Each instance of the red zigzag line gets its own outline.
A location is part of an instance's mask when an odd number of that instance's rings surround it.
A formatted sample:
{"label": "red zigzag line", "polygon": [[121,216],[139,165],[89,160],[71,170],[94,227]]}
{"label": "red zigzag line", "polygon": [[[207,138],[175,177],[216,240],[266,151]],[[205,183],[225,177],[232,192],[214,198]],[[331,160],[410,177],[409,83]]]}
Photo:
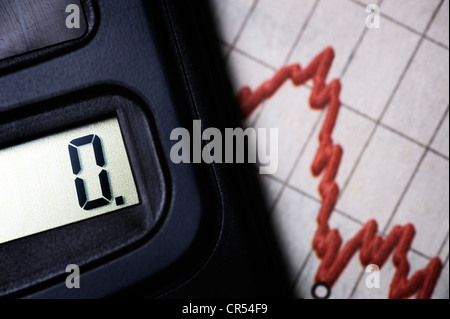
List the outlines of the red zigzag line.
{"label": "red zigzag line", "polygon": [[391,283],[389,293],[389,298],[407,298],[417,294],[417,298],[430,298],[433,292],[442,269],[442,262],[438,257],[432,258],[425,268],[414,273],[411,278],[407,279],[410,267],[407,257],[415,234],[415,229],[413,225],[395,226],[384,239],[377,234],[378,226],[376,220],[369,220],[356,235],[352,238],[342,247],[342,237],[337,229],[331,229],[328,222],[336,204],[340,191],[335,179],[339,168],[343,150],[341,146],[333,143],[332,135],[340,107],[340,95],[341,85],[339,79],[334,79],[327,86],[325,82],[334,57],[334,49],[328,47],[316,56],[306,68],[302,69],[299,63],[283,67],[270,80],[266,81],[253,92],[249,87],[243,87],[238,94],[238,99],[241,111],[244,118],[248,116],[265,100],[271,97],[287,80],[291,80],[295,86],[299,86],[312,79],[313,87],[309,100],[311,108],[317,110],[323,109],[328,105],[327,114],[320,131],[319,140],[320,144],[311,167],[311,171],[315,177],[323,175],[318,190],[322,200],[322,205],[317,218],[318,226],[312,242],[312,246],[321,262],[315,276],[315,282],[325,284],[331,288],[335,283],[357,251],[363,267],[374,263],[381,268],[393,251],[393,261],[396,271]]}

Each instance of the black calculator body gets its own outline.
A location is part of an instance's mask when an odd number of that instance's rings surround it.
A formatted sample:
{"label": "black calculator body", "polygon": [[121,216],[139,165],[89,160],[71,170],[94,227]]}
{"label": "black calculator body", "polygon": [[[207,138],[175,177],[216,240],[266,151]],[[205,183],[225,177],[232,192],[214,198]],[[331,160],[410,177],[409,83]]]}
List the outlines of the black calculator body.
{"label": "black calculator body", "polygon": [[[174,163],[169,155],[175,142],[169,138],[174,128],[181,127],[191,130],[193,120],[201,120],[202,127],[240,127],[239,113],[224,70],[207,1],[148,0],[103,0],[55,1],[51,6],[36,7],[31,0],[1,1],[0,13],[5,17],[12,14],[18,17],[0,20],[0,165],[0,188],[3,194],[0,210],[5,235],[0,247],[0,297],[57,298],[149,297],[154,298],[273,298],[290,297],[284,269],[270,225],[254,167],[248,164],[196,164]],[[79,267],[78,287],[68,287],[69,265]],[[96,173],[90,177],[84,175],[83,166],[87,161]],[[98,199],[87,196],[90,184],[98,188]]]}

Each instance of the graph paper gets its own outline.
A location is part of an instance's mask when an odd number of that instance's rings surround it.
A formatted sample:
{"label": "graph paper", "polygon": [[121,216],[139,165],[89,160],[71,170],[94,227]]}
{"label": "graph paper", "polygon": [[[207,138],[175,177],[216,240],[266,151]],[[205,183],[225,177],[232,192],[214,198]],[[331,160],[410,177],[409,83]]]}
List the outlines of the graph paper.
{"label": "graph paper", "polygon": [[[340,195],[329,220],[329,226],[340,232],[344,246],[371,218],[377,222],[379,235],[385,237],[398,225],[413,224],[416,234],[407,255],[411,268],[408,277],[427,266],[434,257],[439,257],[443,267],[431,298],[449,298],[449,8],[449,0],[240,0],[211,0],[220,32],[219,36],[223,54],[236,94],[245,86],[255,91],[264,81],[272,78],[282,66],[298,63],[305,67],[328,46],[334,49],[334,58],[326,82],[339,78],[342,86],[340,94],[341,105],[332,140],[343,148],[343,155],[335,181],[339,185]],[[313,85],[310,81],[298,87],[287,80],[273,96],[263,101],[243,123],[251,127],[279,128],[279,166],[276,174],[260,176],[270,210],[270,214],[286,264],[291,284],[297,298],[312,298],[314,278],[321,261],[311,243],[317,228],[316,218],[323,202],[317,188],[321,180],[311,174],[311,165],[319,144],[318,136],[327,110],[312,110],[309,103]],[[330,298],[387,298],[396,269],[390,256],[379,272],[379,287],[367,287],[367,271],[355,253],[330,290]],[[378,28],[366,26],[368,14],[366,7],[370,4],[377,4],[380,15]]]}

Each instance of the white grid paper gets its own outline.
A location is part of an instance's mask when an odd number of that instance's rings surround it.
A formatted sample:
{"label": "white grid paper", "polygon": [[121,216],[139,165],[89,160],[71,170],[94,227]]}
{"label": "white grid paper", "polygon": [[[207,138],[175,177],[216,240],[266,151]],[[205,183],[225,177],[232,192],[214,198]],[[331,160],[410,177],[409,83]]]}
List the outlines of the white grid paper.
{"label": "white grid paper", "polygon": [[[304,67],[327,46],[333,46],[336,56],[326,83],[339,76],[343,87],[341,94],[342,107],[333,136],[335,142],[343,146],[344,154],[337,179],[341,189],[341,195],[330,221],[330,226],[339,230],[345,242],[357,232],[368,219],[377,219],[380,233],[386,235],[394,225],[412,222],[416,229],[416,236],[408,256],[411,266],[410,274],[426,266],[432,257],[439,256],[445,264],[432,298],[449,298],[449,99],[449,40],[449,0],[381,0],[377,1],[347,0],[211,0],[219,28],[223,52],[236,92],[244,85],[255,88],[274,74],[279,67],[289,63],[299,63]],[[311,86],[294,87],[287,82],[273,97],[262,104],[246,121],[250,127],[279,127],[279,170],[275,175],[261,177],[271,211],[271,218],[279,236],[292,285],[298,298],[311,298],[310,290],[319,261],[312,250],[311,242],[316,226],[315,218],[321,204],[317,191],[318,179],[312,178],[309,168],[318,145],[317,138],[324,111],[313,111],[307,106]],[[364,285],[366,275],[356,254],[333,288],[331,298],[386,298],[394,269],[390,258],[381,271],[381,288],[369,289]],[[381,28],[367,29],[365,6],[370,3],[379,3],[381,15]]]}

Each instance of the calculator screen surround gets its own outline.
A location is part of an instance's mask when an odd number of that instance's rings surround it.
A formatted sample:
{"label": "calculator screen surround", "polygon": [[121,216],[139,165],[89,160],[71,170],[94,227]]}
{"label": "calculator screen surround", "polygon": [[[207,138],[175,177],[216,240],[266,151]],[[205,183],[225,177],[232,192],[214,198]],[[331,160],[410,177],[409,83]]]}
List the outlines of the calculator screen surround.
{"label": "calculator screen surround", "polygon": [[[74,201],[76,213],[70,217],[70,207],[62,201],[52,208],[57,211],[40,211],[36,214],[25,206],[24,213],[34,215],[28,219],[33,228],[39,227],[39,232],[33,233],[24,228],[15,233],[23,236],[10,237],[0,245],[0,255],[9,257],[0,259],[0,271],[5,275],[0,277],[0,294],[12,293],[50,282],[63,275],[68,262],[76,264],[85,270],[98,265],[139,245],[150,239],[157,229],[159,220],[165,215],[169,194],[167,190],[168,185],[167,170],[163,169],[156,140],[157,132],[145,103],[129,90],[112,85],[101,85],[85,90],[75,91],[57,98],[41,101],[23,107],[34,111],[26,116],[21,112],[8,112],[0,119],[0,154],[14,153],[17,147],[28,147],[34,143],[44,148],[63,147],[61,158],[56,162],[63,167],[68,176],[67,187],[72,183],[73,189],[67,191]],[[111,195],[107,205],[86,210],[86,205],[80,204],[75,183],[77,170],[76,163],[71,162],[70,147],[83,144],[79,139],[91,135],[104,138],[102,147],[115,147],[118,140],[123,139],[123,145],[118,155],[112,157],[110,151],[104,151],[105,170],[107,167],[106,162],[116,159],[125,163],[130,162],[124,177],[115,183],[123,191],[112,199],[114,192],[114,183],[110,183]],[[2,216],[17,213],[3,207],[0,208]],[[46,213],[64,217],[59,221],[55,218],[38,216]],[[34,185],[36,192],[42,191],[47,187],[41,181],[41,185]],[[91,200],[100,197],[99,191],[94,189]],[[85,143],[87,155],[92,144]],[[93,179],[88,182],[95,186],[95,179]],[[63,145],[61,138],[67,141],[67,145]],[[129,183],[124,188],[119,183]],[[47,221],[42,225],[38,225],[41,220]],[[47,226],[55,220],[53,227]],[[102,125],[109,130],[99,129]],[[119,202],[118,206],[115,199],[120,197]],[[26,201],[28,205],[31,201],[34,197]],[[16,267],[21,264],[28,267]],[[95,155],[91,159],[96,162]],[[98,214],[93,213],[97,208]],[[113,139],[106,143],[107,139]]]}

